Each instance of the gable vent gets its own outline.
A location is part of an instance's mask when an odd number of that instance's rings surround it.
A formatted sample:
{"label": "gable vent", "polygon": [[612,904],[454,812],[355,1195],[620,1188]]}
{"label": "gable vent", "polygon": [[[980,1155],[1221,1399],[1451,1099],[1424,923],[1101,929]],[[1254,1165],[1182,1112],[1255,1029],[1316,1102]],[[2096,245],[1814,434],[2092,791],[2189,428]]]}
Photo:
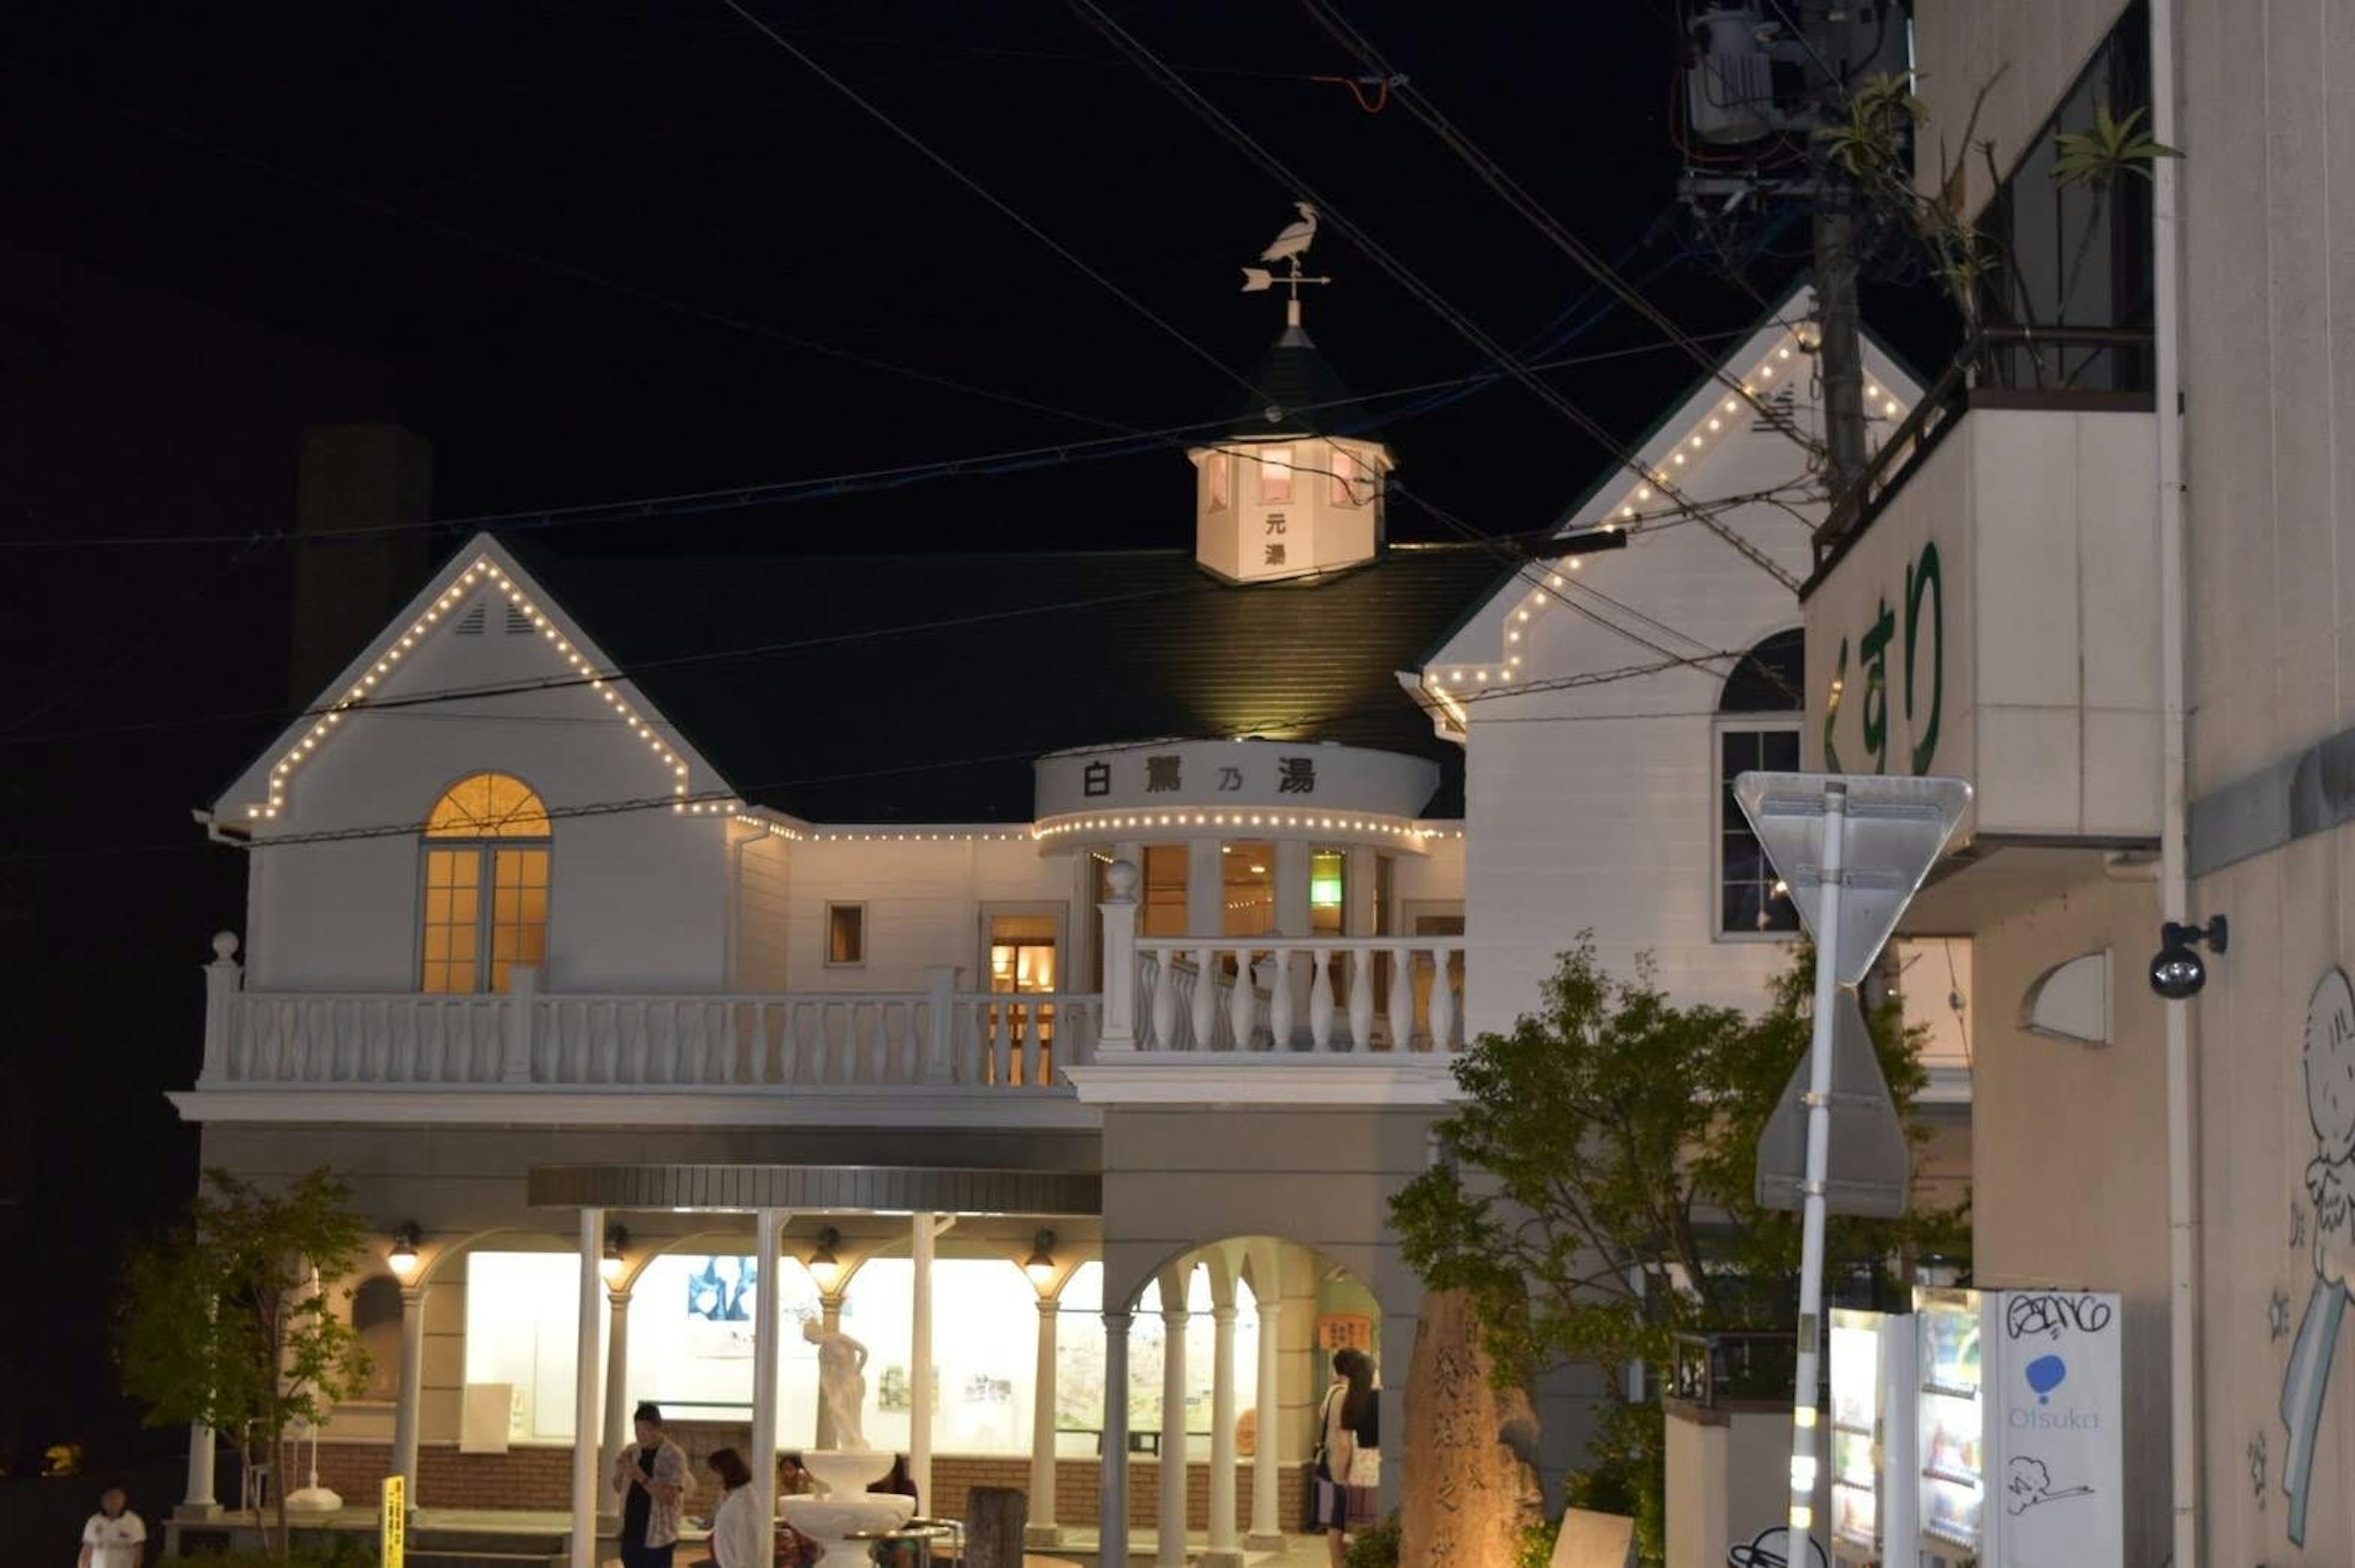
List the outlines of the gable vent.
{"label": "gable vent", "polygon": [[1796,389],[1786,384],[1761,400],[1764,411],[1753,415],[1750,426],[1752,432],[1797,438]]}
{"label": "gable vent", "polygon": [[509,635],[530,635],[536,630],[528,613],[516,603],[510,603],[506,606],[505,618],[505,630]]}
{"label": "gable vent", "polygon": [[487,616],[485,604],[479,601],[468,608],[453,625],[453,634],[461,635],[481,635],[485,633]]}

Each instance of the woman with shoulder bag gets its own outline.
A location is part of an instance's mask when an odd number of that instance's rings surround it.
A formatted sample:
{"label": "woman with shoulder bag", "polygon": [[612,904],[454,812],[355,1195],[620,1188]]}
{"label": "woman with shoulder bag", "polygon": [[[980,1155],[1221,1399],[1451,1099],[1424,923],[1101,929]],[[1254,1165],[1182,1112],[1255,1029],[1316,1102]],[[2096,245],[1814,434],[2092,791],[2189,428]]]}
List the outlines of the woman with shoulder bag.
{"label": "woman with shoulder bag", "polygon": [[1360,1477],[1369,1473],[1379,1477],[1379,1430],[1372,1361],[1363,1351],[1345,1348],[1333,1356],[1334,1382],[1328,1389],[1318,1412],[1318,1439],[1311,1495],[1310,1531],[1326,1534],[1332,1568],[1345,1568],[1351,1489],[1361,1487]]}

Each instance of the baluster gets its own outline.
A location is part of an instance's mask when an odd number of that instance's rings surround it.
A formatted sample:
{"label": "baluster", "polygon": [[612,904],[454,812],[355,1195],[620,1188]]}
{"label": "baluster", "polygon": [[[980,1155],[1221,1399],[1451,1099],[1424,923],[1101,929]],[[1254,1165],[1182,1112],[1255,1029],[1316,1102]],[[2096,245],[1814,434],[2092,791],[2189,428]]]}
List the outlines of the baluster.
{"label": "baluster", "polygon": [[625,1082],[626,1066],[617,1008],[612,1003],[583,1002],[583,1023],[589,1039],[593,1043],[598,1067],[604,1082],[617,1084]]}
{"label": "baluster", "polygon": [[637,1010],[645,1031],[647,1046],[647,1083],[673,1083],[680,1081],[677,1035],[675,1012],[655,1001],[649,1000],[639,1005]]}
{"label": "baluster", "polygon": [[1429,1005],[1430,1051],[1444,1053],[1451,1050],[1456,1009],[1455,994],[1450,976],[1451,950],[1443,944],[1433,955],[1433,980]]}
{"label": "baluster", "polygon": [[1027,1087],[1039,1084],[1042,1055],[1041,1037],[1043,1005],[1035,1001],[1024,1005],[1022,1011],[1023,1031],[1019,1083]]}
{"label": "baluster", "polygon": [[1245,947],[1235,952],[1236,973],[1230,997],[1229,1017],[1231,1036],[1231,1048],[1239,1051],[1251,1050],[1255,1011],[1255,998],[1252,969],[1252,949]]}
{"label": "baluster", "polygon": [[1272,950],[1273,977],[1271,983],[1270,1026],[1270,1050],[1287,1051],[1291,1049],[1295,1005],[1289,976],[1292,951],[1284,947]]}
{"label": "baluster", "polygon": [[354,1005],[331,1000],[325,1006],[327,1031],[331,1041],[330,1057],[324,1076],[331,1081],[346,1082],[353,1078],[357,1052],[352,1041]]}
{"label": "baluster", "polygon": [[807,1011],[807,1004],[788,999],[781,1004],[780,1066],[783,1083],[791,1084],[805,1082],[804,1021]]}
{"label": "baluster", "polygon": [[438,999],[428,1006],[420,1020],[421,1029],[419,1072],[416,1082],[430,1083],[442,1082],[448,1044],[447,1003]]}
{"label": "baluster", "polygon": [[289,1008],[290,1029],[287,1080],[300,1083],[311,1075],[313,1053],[310,1034],[310,1007],[298,1001]]}
{"label": "baluster", "polygon": [[1217,1016],[1217,986],[1218,956],[1215,950],[1206,947],[1197,951],[1193,985],[1191,1022],[1193,1027],[1192,1050],[1209,1051],[1214,1048]]}
{"label": "baluster", "polygon": [[620,1051],[626,1067],[626,1081],[635,1085],[654,1083],[655,1062],[651,1027],[644,1005],[631,1006],[615,1000],[610,1004]]}
{"label": "baluster", "polygon": [[1332,1049],[1334,1002],[1329,974],[1331,950],[1320,947],[1313,951],[1309,1021],[1312,1049],[1320,1052]]}
{"label": "baluster", "polygon": [[820,1071],[820,1083],[837,1083],[848,1081],[845,1067],[846,1051],[837,1026],[837,1019],[841,1018],[847,1029],[847,1016],[846,1008],[842,1004],[829,1003],[822,1007],[819,1017],[822,1038]]}
{"label": "baluster", "polygon": [[1413,1022],[1413,955],[1406,946],[1392,947],[1392,972],[1387,1012],[1390,1033],[1390,1050],[1401,1052],[1411,1048]]}
{"label": "baluster", "polygon": [[417,1007],[412,1003],[404,1003],[392,1015],[393,1033],[390,1047],[391,1058],[388,1072],[391,1081],[406,1084],[416,1083],[419,1051]]}
{"label": "baluster", "polygon": [[1371,1050],[1371,1034],[1374,1013],[1373,954],[1368,948],[1352,951],[1348,1015],[1350,1026],[1349,1050],[1361,1053]]}
{"label": "baluster", "polygon": [[1175,1048],[1175,1031],[1178,1014],[1175,969],[1177,954],[1166,950],[1153,955],[1154,971],[1150,1023],[1151,1030],[1149,1049],[1167,1051]]}

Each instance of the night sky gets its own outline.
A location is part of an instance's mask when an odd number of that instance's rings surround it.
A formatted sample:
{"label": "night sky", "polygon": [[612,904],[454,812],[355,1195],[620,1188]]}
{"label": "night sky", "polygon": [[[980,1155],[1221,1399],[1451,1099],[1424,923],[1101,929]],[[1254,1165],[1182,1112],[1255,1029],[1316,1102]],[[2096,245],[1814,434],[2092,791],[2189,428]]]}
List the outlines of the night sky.
{"label": "night sky", "polygon": [[[436,517],[464,517],[976,456],[1209,418],[1235,383],[934,166],[723,5],[517,0],[498,5],[141,6],[100,0],[24,0],[0,30],[0,798],[10,822],[0,886],[8,1092],[0,1104],[0,1240],[19,1287],[0,1294],[0,1447],[21,1466],[44,1443],[79,1438],[105,1464],[134,1457],[135,1417],[114,1397],[105,1317],[122,1242],[186,1200],[197,1143],[160,1095],[194,1078],[208,934],[241,926],[243,863],[188,819],[270,736],[284,709],[295,453],[305,425],[391,418],[432,443]],[[1238,271],[1292,216],[1292,200],[1060,3],[756,5],[787,39],[1220,362],[1246,367],[1281,325],[1273,299],[1237,293]],[[1369,113],[1343,81],[1361,69],[1296,5],[1121,1],[1107,7],[1186,79],[1495,336],[1532,358],[1604,355],[1550,379],[1613,430],[1633,436],[1698,372],[1659,333],[1606,298],[1396,103]],[[1678,215],[1669,121],[1679,39],[1672,4],[1469,5],[1346,0],[1342,8],[1431,99],[1690,334],[1732,333],[1799,274],[1805,220],[1740,229],[1735,270]],[[1192,480],[1177,453],[1156,452],[782,506],[569,530],[572,543],[800,551],[1186,545]],[[1375,404],[1411,487],[1492,532],[1537,528],[1593,480],[1604,453],[1508,383]],[[1309,301],[1311,332],[1360,394],[1482,370],[1477,352],[1328,232],[1311,260],[1339,281]],[[1868,315],[1919,364],[1941,360],[1945,321],[1917,296],[1867,283]],[[815,351],[808,342],[987,389],[977,396]],[[1446,537],[1412,507],[1393,507],[1393,538]],[[125,543],[197,533],[240,542]]]}

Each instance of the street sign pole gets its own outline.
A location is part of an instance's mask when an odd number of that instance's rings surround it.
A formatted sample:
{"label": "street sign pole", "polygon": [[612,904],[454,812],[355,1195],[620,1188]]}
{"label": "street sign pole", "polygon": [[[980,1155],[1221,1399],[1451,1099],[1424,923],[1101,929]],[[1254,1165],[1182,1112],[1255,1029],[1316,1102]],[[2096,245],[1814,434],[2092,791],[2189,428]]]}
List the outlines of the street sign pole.
{"label": "street sign pole", "polygon": [[1799,1211],[1803,1222],[1787,1520],[1794,1559],[1811,1534],[1817,1483],[1823,1464],[1817,1402],[1825,1339],[1822,1301],[1827,1226],[1830,1214],[1892,1218],[1906,1212],[1912,1181],[1903,1126],[1877,1060],[1857,988],[1969,808],[1970,786],[1955,779],[1747,773],[1735,780],[1734,795],[1817,947],[1810,1046],[1759,1136],[1757,1200],[1762,1208]]}
{"label": "street sign pole", "polygon": [[1826,1202],[1836,1008],[1838,1003],[1838,953],[1846,826],[1847,786],[1836,779],[1825,784],[1821,880],[1808,1089],[1800,1285],[1796,1362],[1788,1540],[1794,1555],[1800,1553],[1811,1530],[1818,1465],[1818,1411],[1817,1403],[1822,1337],[1820,1323],[1827,1214]]}

